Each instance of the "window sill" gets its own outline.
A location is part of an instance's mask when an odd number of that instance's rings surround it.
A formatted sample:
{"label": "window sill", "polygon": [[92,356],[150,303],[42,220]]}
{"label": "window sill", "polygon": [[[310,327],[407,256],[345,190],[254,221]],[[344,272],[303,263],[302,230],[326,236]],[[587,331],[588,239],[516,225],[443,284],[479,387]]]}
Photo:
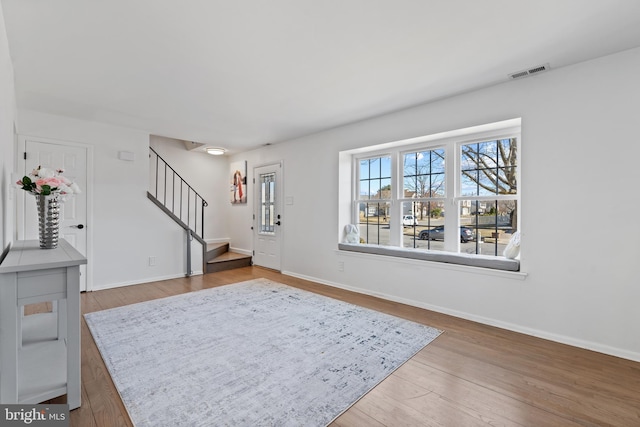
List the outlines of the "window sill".
{"label": "window sill", "polygon": [[344,251],[393,257],[404,259],[433,262],[438,264],[465,267],[474,267],[482,270],[488,273],[491,272],[508,274],[510,277],[514,275],[524,278],[527,274],[519,272],[521,263],[517,260],[500,257],[481,255],[471,255],[432,250],[430,251],[422,251],[406,248],[365,244],[359,244],[339,243],[338,248],[340,251]]}

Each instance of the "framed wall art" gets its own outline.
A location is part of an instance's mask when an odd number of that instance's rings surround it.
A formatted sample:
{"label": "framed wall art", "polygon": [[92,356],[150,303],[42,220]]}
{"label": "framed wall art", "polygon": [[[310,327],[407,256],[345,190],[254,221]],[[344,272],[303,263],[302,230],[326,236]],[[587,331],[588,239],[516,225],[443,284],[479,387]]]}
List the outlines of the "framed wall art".
{"label": "framed wall art", "polygon": [[230,200],[232,204],[243,204],[247,202],[247,162],[245,161],[240,161],[231,163],[230,172]]}

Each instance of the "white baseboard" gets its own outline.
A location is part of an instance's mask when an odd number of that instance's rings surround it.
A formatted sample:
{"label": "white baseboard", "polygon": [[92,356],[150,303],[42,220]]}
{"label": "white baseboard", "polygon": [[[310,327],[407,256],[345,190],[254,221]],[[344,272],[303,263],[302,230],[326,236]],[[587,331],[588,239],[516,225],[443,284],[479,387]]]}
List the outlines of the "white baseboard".
{"label": "white baseboard", "polygon": [[[151,278],[146,278],[142,280],[136,281],[129,281],[125,282],[111,283],[107,285],[97,286],[93,286],[89,291],[97,291],[115,288],[121,287],[141,284],[153,282],[173,279],[180,278],[184,278],[186,274],[179,274],[177,275],[173,275],[159,276]],[[193,271],[192,275],[201,275],[203,274],[202,270]]]}
{"label": "white baseboard", "polygon": [[250,256],[254,255],[253,254],[251,250],[241,249],[243,248],[230,247],[229,249],[234,252]]}
{"label": "white baseboard", "polygon": [[228,243],[230,242],[230,238],[226,237],[228,238],[222,238],[208,239],[204,239],[206,243],[216,244],[217,243]]}
{"label": "white baseboard", "polygon": [[480,323],[556,342],[601,353],[634,361],[640,362],[640,353],[630,351],[610,346],[595,342],[583,340],[572,337],[526,327],[524,326],[475,315],[425,303],[419,301],[411,300],[383,293],[375,292],[360,288],[353,287],[309,276],[303,275],[288,271],[282,271],[282,274],[354,292],[404,304]]}

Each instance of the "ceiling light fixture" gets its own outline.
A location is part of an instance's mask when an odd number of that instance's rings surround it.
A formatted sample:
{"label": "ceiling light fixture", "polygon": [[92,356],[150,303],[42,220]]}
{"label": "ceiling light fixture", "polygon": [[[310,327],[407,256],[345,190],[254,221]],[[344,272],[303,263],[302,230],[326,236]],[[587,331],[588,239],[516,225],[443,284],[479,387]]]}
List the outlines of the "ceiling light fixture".
{"label": "ceiling light fixture", "polygon": [[206,151],[207,153],[212,155],[216,155],[216,156],[225,154],[226,150],[227,149],[221,148],[214,148],[210,147],[206,149]]}

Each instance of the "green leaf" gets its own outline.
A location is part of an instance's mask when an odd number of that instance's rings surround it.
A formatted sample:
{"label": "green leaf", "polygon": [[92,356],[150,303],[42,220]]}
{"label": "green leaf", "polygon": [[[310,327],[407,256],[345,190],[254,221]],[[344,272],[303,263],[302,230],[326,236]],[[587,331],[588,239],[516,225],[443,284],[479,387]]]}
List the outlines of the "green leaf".
{"label": "green leaf", "polygon": [[51,188],[50,186],[45,184],[46,185],[42,185],[41,189],[41,193],[39,194],[46,195],[50,195],[51,193]]}

